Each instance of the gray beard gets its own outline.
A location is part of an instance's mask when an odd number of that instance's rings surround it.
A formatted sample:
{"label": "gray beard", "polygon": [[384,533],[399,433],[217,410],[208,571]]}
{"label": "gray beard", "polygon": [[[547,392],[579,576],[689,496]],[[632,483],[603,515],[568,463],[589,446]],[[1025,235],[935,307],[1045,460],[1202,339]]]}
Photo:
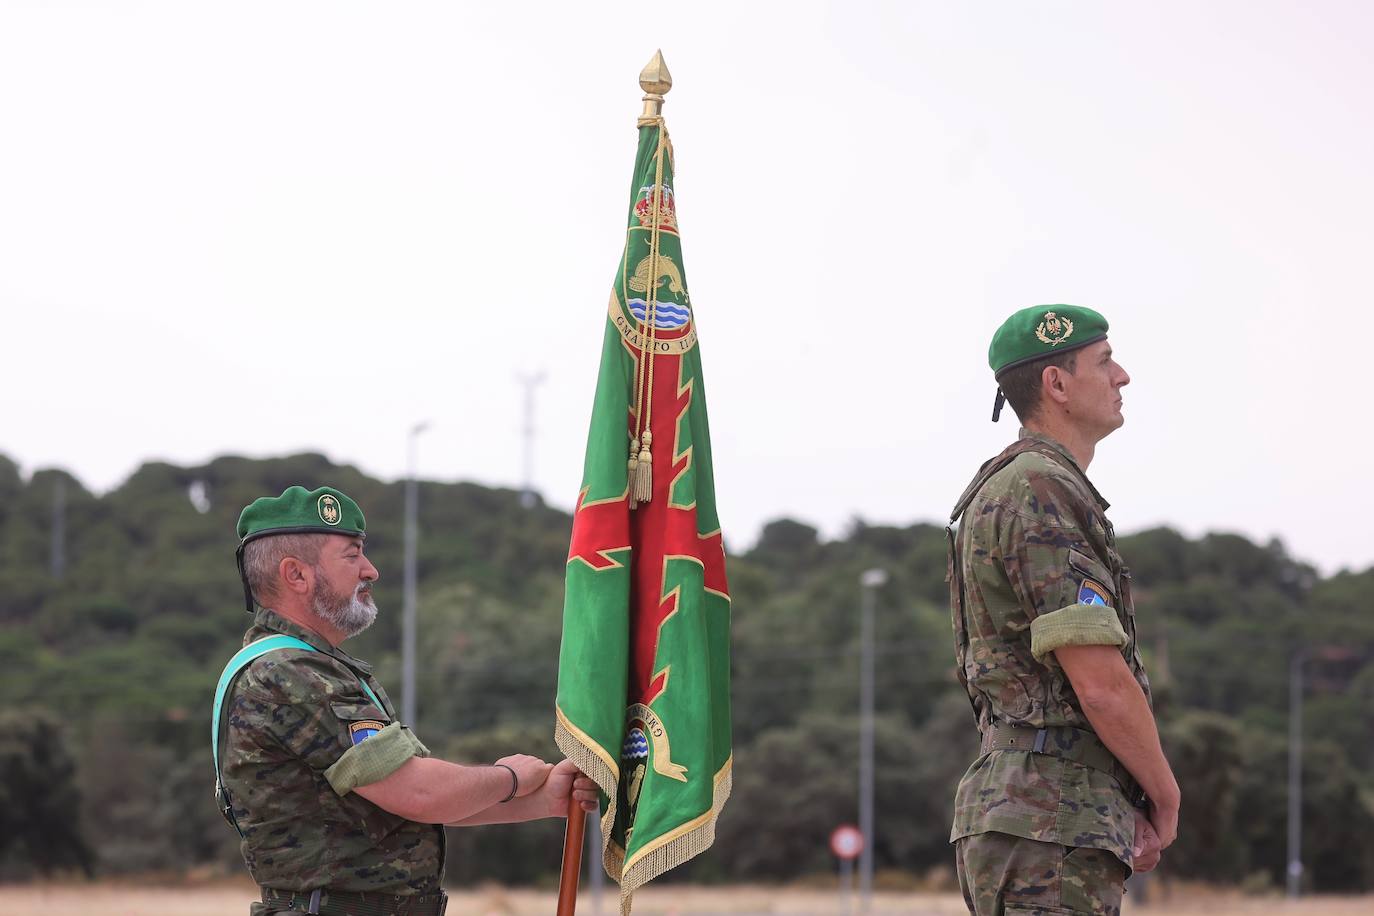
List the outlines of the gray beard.
{"label": "gray beard", "polygon": [[338,594],[328,590],[318,578],[312,600],[313,611],[322,619],[350,638],[364,631],[375,621],[378,611],[370,594],[363,594],[366,583],[360,583],[350,595]]}

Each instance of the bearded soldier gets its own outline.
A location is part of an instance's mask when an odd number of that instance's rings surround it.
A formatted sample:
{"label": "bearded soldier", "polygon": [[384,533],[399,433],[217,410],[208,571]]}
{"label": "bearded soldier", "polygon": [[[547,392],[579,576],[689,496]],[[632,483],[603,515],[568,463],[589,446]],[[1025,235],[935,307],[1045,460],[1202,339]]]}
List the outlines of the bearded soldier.
{"label": "bearded soldier", "polygon": [[1020,310],[1000,326],[992,340],[988,359],[999,384],[993,420],[1008,401],[1024,426],[1016,442],[984,464],[951,513],[949,576],[958,675],[969,693],[982,737],[981,751],[958,785],[952,834],[960,883],[970,912],[978,915],[1043,913],[1118,914],[1127,875],[1151,870],[1176,835],[1180,792],[1161,747],[1150,703],[1150,689],[1138,649],[1128,570],[1117,551],[1113,529],[1105,514],[1108,505],[1086,476],[1098,442],[1123,424],[1121,390],[1131,379],[1113,357],[1106,319],[1091,309],[1058,304]]}
{"label": "bearded soldier", "polygon": [[340,643],[370,626],[378,613],[370,593],[379,573],[364,554],[365,520],[359,505],[337,489],[290,487],[278,497],[262,497],[244,509],[239,521],[239,565],[249,612],[259,605],[241,651],[226,666],[217,691],[212,724],[218,794],[222,812],[241,835],[243,858],[261,889],[261,901],[252,905],[253,916],[295,912],[334,916],[441,916],[447,902],[442,889],[444,827],[520,821],[566,814],[570,793],[588,810],[596,809],[596,785],[565,760],[556,767],[523,753],[502,758],[489,766],[463,766],[434,758],[397,714],[369,665],[341,649]]}

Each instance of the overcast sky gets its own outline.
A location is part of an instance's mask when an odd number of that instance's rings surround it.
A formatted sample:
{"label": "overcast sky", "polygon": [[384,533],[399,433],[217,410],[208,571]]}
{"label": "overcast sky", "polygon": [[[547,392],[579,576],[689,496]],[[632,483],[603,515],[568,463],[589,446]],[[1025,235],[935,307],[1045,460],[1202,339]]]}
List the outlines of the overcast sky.
{"label": "overcast sky", "polygon": [[665,109],[677,152],[677,204],[708,389],[721,516],[730,545],[746,547],[768,519],[796,516],[838,536],[853,517],[900,524],[942,518],[978,465],[1016,435],[1014,417],[991,425],[990,334],[1007,314],[1027,304],[1071,302],[1102,310],[1132,383],[1125,391],[1126,427],[1101,444],[1090,471],[1122,532],[1168,522],[1193,535],[1217,529],[1281,540],[1325,571],[1374,564],[1370,461],[1374,151],[1374,6],[1360,2],[952,3],[668,3],[0,2],[0,310],[7,344],[0,374],[0,449],[29,471],[58,464],[105,492],[149,459],[196,464],[227,452],[261,457],[314,449],[388,479],[404,474],[407,429],[428,419],[417,462],[422,477],[517,486],[522,468],[519,372],[546,372],[538,397],[535,484],[550,502],[570,508],[577,490],[608,293],[623,242],[642,66],[660,46],[675,79]]}

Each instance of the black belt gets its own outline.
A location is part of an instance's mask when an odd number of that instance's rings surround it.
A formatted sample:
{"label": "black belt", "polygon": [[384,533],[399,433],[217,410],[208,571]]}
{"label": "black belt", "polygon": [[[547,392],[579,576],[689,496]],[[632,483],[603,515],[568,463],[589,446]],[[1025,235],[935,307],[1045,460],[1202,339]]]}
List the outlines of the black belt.
{"label": "black belt", "polygon": [[980,753],[985,754],[995,750],[1017,750],[1053,756],[1079,763],[1112,776],[1119,785],[1132,805],[1139,807],[1145,803],[1146,795],[1138,782],[1093,732],[1070,727],[1037,728],[1005,724],[996,724],[983,733]]}
{"label": "black belt", "polygon": [[444,916],[448,897],[442,889],[427,895],[394,895],[370,892],[335,891],[326,888],[309,891],[290,891],[264,887],[260,889],[263,903],[278,905],[285,904],[287,908],[303,913],[324,916]]}

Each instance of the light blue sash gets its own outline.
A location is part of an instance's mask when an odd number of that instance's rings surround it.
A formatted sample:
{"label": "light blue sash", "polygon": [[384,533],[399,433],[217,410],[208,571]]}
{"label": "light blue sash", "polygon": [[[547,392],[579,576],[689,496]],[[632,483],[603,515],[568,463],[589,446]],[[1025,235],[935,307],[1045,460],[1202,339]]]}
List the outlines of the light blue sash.
{"label": "light blue sash", "polygon": [[[212,746],[216,778],[216,794],[223,808],[228,804],[224,796],[219,749],[219,735],[224,701],[230,685],[241,670],[254,660],[269,652],[281,649],[294,648],[313,652],[320,651],[308,643],[298,638],[286,635],[275,635],[258,640],[243,647],[227,663],[219,679],[213,705],[211,728]],[[385,713],[386,709],[365,681],[359,677],[362,688],[378,709]]]}

